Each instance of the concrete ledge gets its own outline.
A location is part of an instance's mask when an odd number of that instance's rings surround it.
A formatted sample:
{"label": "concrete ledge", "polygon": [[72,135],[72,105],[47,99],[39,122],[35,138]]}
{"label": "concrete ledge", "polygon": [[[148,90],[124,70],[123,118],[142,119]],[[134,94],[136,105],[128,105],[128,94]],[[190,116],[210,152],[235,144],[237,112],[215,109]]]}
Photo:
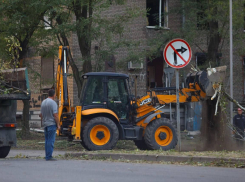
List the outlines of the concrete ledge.
{"label": "concrete ledge", "polygon": [[238,158],[228,158],[208,157],[203,157],[197,156],[199,157],[180,156],[168,156],[158,155],[154,155],[126,154],[114,154],[110,153],[106,154],[100,154],[82,153],[75,153],[71,152],[73,153],[67,153],[65,154],[74,157],[85,157],[89,159],[98,158],[98,159],[101,158],[105,159],[108,158],[115,160],[134,160],[149,161],[162,162],[160,161],[171,162],[216,162],[235,163],[244,163],[245,165],[245,159],[241,158],[237,159]]}
{"label": "concrete ledge", "polygon": [[[156,155],[134,154],[119,154],[109,153],[105,154],[105,153],[98,154],[86,152],[80,152],[66,151],[68,152],[62,151],[58,151],[54,150],[54,154],[52,155],[57,156],[57,155],[61,156],[82,157],[85,159],[106,159],[121,160],[138,161],[165,162],[200,162],[207,163],[212,162],[217,163],[221,163],[245,165],[245,158],[229,158],[209,157],[197,156],[193,157],[189,156],[172,156]],[[43,150],[24,150],[12,149],[8,157],[14,157],[21,154],[22,155],[26,156],[35,157],[45,156],[45,151]]]}
{"label": "concrete ledge", "polygon": [[37,121],[39,120],[30,120],[29,122],[29,126],[35,128],[40,128],[41,126],[41,120]]}
{"label": "concrete ledge", "polygon": [[30,119],[33,120],[40,120],[42,119],[38,116],[40,115],[30,115]]}
{"label": "concrete ledge", "polygon": [[[42,112],[40,111],[29,111],[29,114],[32,115],[38,115]],[[18,115],[22,115],[24,113],[21,111],[17,111],[16,114]]]}

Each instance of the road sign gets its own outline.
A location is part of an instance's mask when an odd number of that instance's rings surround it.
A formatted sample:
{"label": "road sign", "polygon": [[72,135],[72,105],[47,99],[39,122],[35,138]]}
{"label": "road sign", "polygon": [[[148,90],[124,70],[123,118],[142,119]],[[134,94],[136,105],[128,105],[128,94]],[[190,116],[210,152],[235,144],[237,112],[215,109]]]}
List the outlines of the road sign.
{"label": "road sign", "polygon": [[185,40],[181,39],[174,39],[167,44],[164,50],[164,58],[167,64],[172,67],[175,68],[182,68],[186,66],[190,61],[191,59],[192,53],[191,49],[189,45]]}

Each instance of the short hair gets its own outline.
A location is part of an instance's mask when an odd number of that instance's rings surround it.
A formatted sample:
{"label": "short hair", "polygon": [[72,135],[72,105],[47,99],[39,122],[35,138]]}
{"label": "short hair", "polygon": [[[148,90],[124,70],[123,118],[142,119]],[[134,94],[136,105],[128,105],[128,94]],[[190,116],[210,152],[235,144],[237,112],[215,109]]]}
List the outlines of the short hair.
{"label": "short hair", "polygon": [[56,94],[55,93],[54,89],[50,89],[48,92],[48,96],[51,97],[52,97]]}

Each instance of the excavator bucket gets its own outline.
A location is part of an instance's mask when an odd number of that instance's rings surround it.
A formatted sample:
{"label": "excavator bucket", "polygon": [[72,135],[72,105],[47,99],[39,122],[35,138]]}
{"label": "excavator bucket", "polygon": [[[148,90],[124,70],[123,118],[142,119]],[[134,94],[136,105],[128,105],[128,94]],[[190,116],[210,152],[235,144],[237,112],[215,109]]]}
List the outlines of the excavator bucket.
{"label": "excavator bucket", "polygon": [[197,83],[200,87],[203,92],[205,92],[207,97],[211,97],[214,95],[215,91],[213,87],[218,84],[222,84],[225,78],[227,66],[219,66],[221,67],[211,68],[207,68],[207,71],[201,71],[194,73],[189,73],[187,76],[186,82],[189,88],[191,83]]}

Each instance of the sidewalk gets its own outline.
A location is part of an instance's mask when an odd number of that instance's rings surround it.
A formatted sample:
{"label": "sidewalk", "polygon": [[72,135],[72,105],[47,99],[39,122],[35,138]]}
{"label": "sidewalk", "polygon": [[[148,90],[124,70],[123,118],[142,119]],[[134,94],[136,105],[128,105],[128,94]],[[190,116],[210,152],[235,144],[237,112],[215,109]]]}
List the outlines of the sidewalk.
{"label": "sidewalk", "polygon": [[[119,154],[111,153],[92,153],[88,151],[89,152],[81,152],[59,151],[54,151],[53,156],[67,156],[79,158],[84,159],[97,159],[99,160],[104,159],[120,160],[139,161],[143,161],[162,162],[160,161],[169,162],[218,162],[234,164],[245,164],[245,158],[223,158],[215,157],[193,156],[179,156],[161,155],[157,155],[135,154],[123,154],[117,153]],[[45,155],[45,151],[43,150],[18,150],[12,149],[7,157],[8,158],[25,156],[28,157],[44,157]]]}
{"label": "sidewalk", "polygon": [[[43,150],[19,150],[11,149],[9,155],[6,157],[9,158],[19,156],[34,157],[45,157],[45,151]],[[66,151],[54,151],[53,154],[55,156],[62,155],[63,157],[66,153]]]}

